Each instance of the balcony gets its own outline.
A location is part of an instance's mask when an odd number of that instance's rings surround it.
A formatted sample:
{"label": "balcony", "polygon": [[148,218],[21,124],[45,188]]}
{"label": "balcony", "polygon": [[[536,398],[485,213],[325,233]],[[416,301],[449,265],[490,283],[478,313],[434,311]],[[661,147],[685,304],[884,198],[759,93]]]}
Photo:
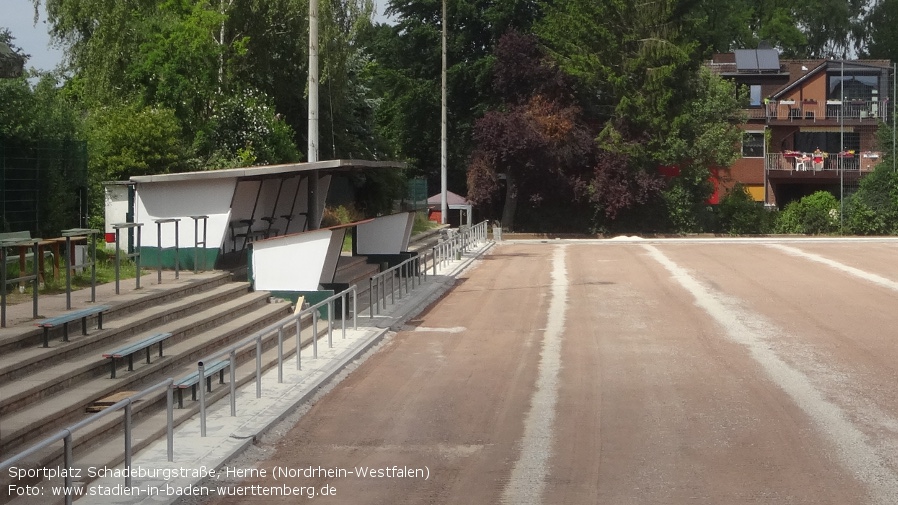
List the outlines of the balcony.
{"label": "balcony", "polygon": [[826,176],[834,175],[838,176],[841,171],[857,174],[872,172],[882,159],[882,152],[866,151],[862,153],[827,153],[823,156],[815,157],[813,153],[788,152],[768,153],[765,158],[765,169],[768,173],[773,172],[783,173],[787,171],[790,175],[797,173]]}
{"label": "balcony", "polygon": [[[824,102],[813,100],[806,100],[802,101],[790,100],[770,101],[762,110],[768,121],[822,121],[837,122],[841,121],[858,122],[870,121],[868,122],[888,121],[888,99],[882,101],[874,100],[847,100],[843,102],[838,100],[828,100]],[[759,109],[749,109],[750,117],[757,118],[756,114]]]}

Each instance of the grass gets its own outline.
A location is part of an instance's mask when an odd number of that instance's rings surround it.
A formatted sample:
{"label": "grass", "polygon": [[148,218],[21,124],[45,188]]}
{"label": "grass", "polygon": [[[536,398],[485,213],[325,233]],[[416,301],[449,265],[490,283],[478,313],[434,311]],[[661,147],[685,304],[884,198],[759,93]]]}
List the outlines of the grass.
{"label": "grass", "polygon": [[419,233],[433,229],[439,227],[439,224],[428,219],[426,212],[417,212],[415,216],[415,220],[413,224],[413,228],[412,233],[414,234]]}
{"label": "grass", "polygon": [[[39,295],[63,294],[66,290],[65,267],[63,259],[60,263],[61,270],[58,274],[58,278],[54,278],[52,274],[52,265],[45,263],[44,283],[39,289]],[[96,284],[115,282],[115,271],[114,254],[98,249],[97,253]],[[30,301],[32,297],[32,281],[27,281],[25,285],[24,292],[20,292],[15,284],[8,284],[8,290],[7,303],[12,304]],[[74,273],[72,277],[72,289],[74,290],[91,287],[91,271],[88,267],[83,269],[81,273]],[[136,273],[135,264],[129,259],[123,259],[120,263],[120,270],[119,279],[125,279],[134,278]],[[7,272],[7,279],[19,277],[19,264],[11,264]],[[30,274],[33,270],[33,263],[29,261],[26,265],[26,271]]]}

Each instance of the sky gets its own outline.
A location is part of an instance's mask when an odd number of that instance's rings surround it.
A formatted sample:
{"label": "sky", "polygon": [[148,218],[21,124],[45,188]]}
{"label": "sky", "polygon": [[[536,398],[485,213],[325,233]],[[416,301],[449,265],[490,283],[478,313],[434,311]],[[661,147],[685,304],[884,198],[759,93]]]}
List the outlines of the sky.
{"label": "sky", "polygon": [[15,38],[14,43],[32,56],[25,65],[42,70],[53,70],[63,57],[62,50],[51,46],[45,15],[42,11],[36,25],[34,23],[34,7],[31,0],[0,0],[0,25],[9,29]]}
{"label": "sky", "polygon": [[[62,50],[51,45],[46,16],[42,8],[37,24],[34,24],[34,8],[32,0],[0,0],[0,27],[8,27],[15,38],[15,44],[32,56],[25,65],[46,71],[52,70],[62,61],[63,55]],[[376,0],[375,8],[378,13],[383,11],[386,0]],[[382,16],[376,15],[375,19],[379,21],[385,20]]]}

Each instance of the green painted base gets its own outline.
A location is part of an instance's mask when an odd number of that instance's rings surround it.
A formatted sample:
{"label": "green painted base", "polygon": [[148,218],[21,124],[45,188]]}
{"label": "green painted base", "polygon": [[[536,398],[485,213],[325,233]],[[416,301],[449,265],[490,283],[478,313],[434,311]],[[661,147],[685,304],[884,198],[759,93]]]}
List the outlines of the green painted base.
{"label": "green painted base", "polygon": [[[196,261],[199,270],[210,270],[214,268],[219,255],[219,249],[191,248],[179,248],[178,252],[179,266],[180,270],[193,270]],[[169,248],[147,247],[145,246],[140,248],[141,256],[141,267],[151,268],[158,267],[161,259],[163,269],[174,269],[175,265],[175,248]]]}

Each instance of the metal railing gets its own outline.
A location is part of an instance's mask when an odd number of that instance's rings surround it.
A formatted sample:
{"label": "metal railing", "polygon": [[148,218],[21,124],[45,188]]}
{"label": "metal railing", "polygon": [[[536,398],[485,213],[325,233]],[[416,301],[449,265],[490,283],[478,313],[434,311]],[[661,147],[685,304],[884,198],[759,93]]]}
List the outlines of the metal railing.
{"label": "metal railing", "polygon": [[[33,307],[33,318],[38,318],[38,303],[39,281],[40,276],[39,269],[39,243],[41,239],[37,238],[23,240],[0,240],[0,327],[6,327],[7,289],[7,284],[11,282],[23,282],[32,281],[33,285],[32,289]],[[22,247],[32,244],[33,250],[33,274],[23,276],[24,272],[19,272],[19,277],[11,279],[7,279],[7,253],[6,248],[16,246]]]}
{"label": "metal railing", "polygon": [[774,170],[824,172],[868,172],[873,171],[882,158],[879,152],[864,152],[845,156],[841,156],[837,153],[824,157],[822,161],[814,162],[812,153],[808,153],[797,156],[786,156],[782,153],[767,153],[765,160],[765,171]]}
{"label": "metal railing", "polygon": [[[194,274],[198,273],[198,260],[199,246],[203,245],[203,269],[205,272],[207,265],[207,258],[205,249],[207,244],[207,225],[209,216],[205,215],[196,215],[190,216],[194,223]],[[202,221],[203,237],[202,241],[199,240],[199,221]]]}
{"label": "metal railing", "polygon": [[155,220],[157,227],[157,283],[161,284],[162,280],[163,247],[162,246],[162,224],[170,223],[174,223],[174,261],[175,279],[179,279],[179,225],[180,219],[176,218],[168,218],[164,219],[159,219]]}
{"label": "metal railing", "polygon": [[[71,311],[71,294],[72,282],[71,273],[73,268],[79,268],[91,267],[91,303],[96,302],[96,237],[100,230],[92,229],[77,228],[62,231],[62,235],[65,239],[66,277],[66,309]],[[72,238],[76,238],[84,236],[86,243],[90,238],[91,246],[90,260],[76,265],[72,258],[73,254]]]}
{"label": "metal railing", "polygon": [[401,301],[403,294],[403,285],[406,294],[410,294],[409,283],[409,278],[412,278],[411,288],[414,289],[416,281],[418,286],[422,285],[421,264],[421,257],[417,255],[409,258],[394,266],[380,272],[369,278],[369,318],[373,318],[376,312],[380,314],[381,306],[386,311],[387,285],[389,277],[389,295],[391,299],[391,305],[396,303],[396,284],[398,283],[398,296]]}
{"label": "metal railing", "polygon": [[256,397],[260,399],[262,392],[262,365],[263,341],[267,341],[267,337],[277,334],[277,355],[278,383],[283,383],[283,374],[284,352],[283,347],[284,329],[290,325],[295,325],[295,337],[296,369],[301,370],[301,352],[302,321],[304,317],[311,315],[313,359],[318,357],[318,325],[319,309],[327,305],[327,336],[329,349],[333,347],[333,331],[334,303],[337,299],[341,299],[342,317],[342,338],[346,338],[346,310],[348,299],[351,292],[353,307],[352,312],[353,328],[357,330],[357,286],[353,285],[349,288],[268,326],[229,346],[205,357],[198,362],[198,380],[197,387],[199,395],[201,436],[206,437],[205,365],[227,356],[230,382],[230,399],[231,417],[236,416],[236,377],[237,353],[254,345],[256,360]]}
{"label": "metal railing", "polygon": [[127,258],[134,258],[136,266],[136,289],[140,289],[140,281],[141,277],[140,262],[141,234],[141,228],[144,223],[121,223],[112,225],[115,231],[115,242],[116,246],[115,253],[115,293],[120,294],[120,263],[121,259],[120,248],[120,231],[125,228],[129,230],[136,228],[136,241],[133,252],[128,253],[124,256]]}
{"label": "metal railing", "polygon": [[411,288],[415,288],[415,281],[420,285],[427,280],[428,263],[434,276],[438,275],[436,270],[445,266],[451,261],[460,260],[461,256],[475,245],[487,241],[488,222],[484,221],[473,226],[464,227],[459,230],[447,230],[449,235],[432,247],[429,256],[425,254],[412,257],[395,266],[376,274],[369,279],[369,318],[379,315],[382,309],[386,311],[388,295],[391,304],[395,304],[397,292],[396,285],[398,272],[399,287],[398,291],[399,299],[403,297],[403,287],[405,287],[405,294],[409,293],[408,279],[414,277]]}
{"label": "metal railing", "polygon": [[[858,121],[876,121],[880,120],[885,122],[889,121],[889,100],[847,100],[843,102],[838,100],[784,100],[769,102],[764,109],[749,109],[753,112],[763,110],[766,114],[767,119],[784,121],[807,120],[838,120],[842,119]],[[754,119],[760,116],[751,115]]]}
{"label": "metal railing", "polygon": [[[173,391],[171,387],[173,379],[169,378],[122,400],[103,410],[46,438],[40,442],[4,461],[0,462],[0,470],[7,469],[59,441],[63,441],[63,468],[68,470],[74,467],[73,444],[72,436],[74,432],[120,410],[124,410],[124,465],[129,471],[125,472],[124,482],[125,487],[131,487],[132,439],[132,405],[138,400],[158,390],[167,389],[167,457],[169,462],[173,462]],[[73,498],[71,491],[73,483],[72,478],[73,472],[65,471],[66,505],[71,505]]]}

